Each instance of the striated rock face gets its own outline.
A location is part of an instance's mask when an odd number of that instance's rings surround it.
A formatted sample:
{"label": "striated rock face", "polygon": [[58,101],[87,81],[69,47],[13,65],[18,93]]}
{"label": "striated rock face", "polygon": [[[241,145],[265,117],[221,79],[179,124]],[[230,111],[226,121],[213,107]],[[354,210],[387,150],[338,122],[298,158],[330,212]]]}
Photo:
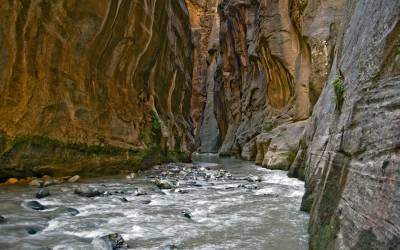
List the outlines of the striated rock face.
{"label": "striated rock face", "polygon": [[194,56],[192,86],[191,111],[195,137],[196,135],[196,147],[202,152],[217,152],[219,147],[220,141],[217,123],[213,112],[214,104],[214,78],[216,65],[214,53],[217,48],[219,41],[219,18],[217,14],[217,6],[220,0],[185,0],[189,11],[194,49]]}
{"label": "striated rock face", "polygon": [[[331,35],[330,30],[316,30],[312,26],[316,14],[307,16],[305,12],[307,1],[273,0],[260,1],[226,0],[219,5],[219,14],[221,19],[220,38],[220,63],[215,76],[216,85],[215,89],[216,101],[215,111],[221,135],[224,141],[220,150],[221,155],[240,154],[244,150],[249,151],[248,144],[257,135],[280,125],[307,119],[308,118],[324,84],[328,67],[328,57]],[[325,23],[331,23],[335,16],[336,10],[332,9],[323,13],[326,17]]]}
{"label": "striated rock face", "polygon": [[[306,180],[307,189],[302,209],[311,212],[310,231],[310,249],[398,249],[400,242],[400,194],[398,186],[400,157],[399,124],[400,66],[400,2],[393,0],[374,1],[342,0],[337,1],[329,0],[222,0],[219,5],[219,46],[210,46],[208,66],[209,77],[206,85],[214,95],[213,106],[220,136],[223,142],[219,152],[223,155],[239,155],[243,158],[270,168],[287,169],[290,164],[289,175]],[[204,112],[205,118],[210,111],[206,108]]]}
{"label": "striated rock face", "polygon": [[[296,176],[304,172],[307,192],[303,200],[303,209],[311,212],[310,231],[310,249],[398,249],[400,245],[400,196],[399,187],[400,173],[399,169],[400,161],[400,45],[400,2],[395,0],[366,1],[348,1],[342,11],[343,17],[334,25],[338,38],[334,44],[332,65],[327,83],[315,107],[295,161],[291,168],[291,173]],[[310,29],[322,25],[321,31],[328,30],[323,18],[318,22],[309,21]],[[323,14],[326,3],[322,2],[314,6]]]}
{"label": "striated rock face", "polygon": [[112,173],[141,166],[168,158],[181,159],[190,152],[193,141],[190,118],[191,82],[193,55],[188,11],[183,0],[144,0],[140,1],[120,0],[83,1],[77,0],[39,1],[3,1],[0,5],[0,177],[49,174],[65,174],[65,172]]}

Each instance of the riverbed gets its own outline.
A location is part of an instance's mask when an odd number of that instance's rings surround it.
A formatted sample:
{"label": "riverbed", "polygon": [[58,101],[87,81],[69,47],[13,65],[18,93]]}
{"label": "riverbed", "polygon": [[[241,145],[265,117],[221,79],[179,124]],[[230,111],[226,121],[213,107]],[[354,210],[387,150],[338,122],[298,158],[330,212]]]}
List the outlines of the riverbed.
{"label": "riverbed", "polygon": [[[304,192],[304,182],[288,177],[284,171],[274,171],[259,167],[252,163],[231,158],[219,158],[213,155],[199,155],[194,158],[193,164],[178,164],[177,170],[170,164],[171,171],[175,171],[172,177],[164,171],[146,171],[132,180],[128,180],[123,176],[108,177],[82,180],[78,183],[68,183],[47,187],[51,195],[41,199],[34,199],[38,188],[30,187],[1,187],[0,192],[0,215],[6,218],[6,223],[0,224],[0,249],[93,249],[92,239],[112,233],[120,233],[131,249],[236,249],[303,250],[308,249],[308,235],[307,230],[308,214],[299,210],[302,196]],[[105,195],[89,198],[76,195],[73,190],[80,185],[89,185],[105,192]],[[161,178],[173,178],[174,188],[170,189],[160,190],[154,185],[154,179]],[[34,200],[38,201],[47,208],[38,212],[30,208],[26,203]],[[252,181],[249,177],[259,177],[260,181]],[[72,208],[80,213],[72,213],[66,208]]]}

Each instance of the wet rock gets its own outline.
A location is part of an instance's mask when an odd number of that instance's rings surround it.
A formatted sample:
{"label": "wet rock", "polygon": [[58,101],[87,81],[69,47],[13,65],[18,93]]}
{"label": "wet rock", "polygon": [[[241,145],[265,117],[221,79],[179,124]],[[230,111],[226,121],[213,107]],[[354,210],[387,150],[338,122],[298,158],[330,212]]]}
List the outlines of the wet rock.
{"label": "wet rock", "polygon": [[6,218],[0,215],[0,224],[6,223],[7,222]]}
{"label": "wet rock", "polygon": [[237,188],[243,188],[251,190],[258,189],[258,186],[256,185],[249,185],[241,184],[237,186],[239,187]]}
{"label": "wet rock", "polygon": [[265,193],[267,194],[263,194],[264,197],[273,198],[277,198],[280,196],[277,194]]}
{"label": "wet rock", "polygon": [[80,213],[79,210],[75,209],[76,208],[66,207],[66,211],[73,216],[74,216]]}
{"label": "wet rock", "polygon": [[246,181],[253,182],[261,182],[262,180],[263,179],[259,176],[256,176],[250,175],[244,179],[248,180]]}
{"label": "wet rock", "polygon": [[14,178],[9,178],[6,182],[5,184],[11,185],[16,184],[18,183],[18,179]]}
{"label": "wet rock", "polygon": [[181,210],[182,215],[187,218],[190,219],[192,218],[192,215],[190,211],[186,210],[182,211]]}
{"label": "wet rock", "polygon": [[68,182],[73,183],[77,182],[80,178],[80,176],[78,175],[76,175],[68,179]]}
{"label": "wet rock", "polygon": [[162,248],[162,250],[175,250],[179,249],[176,245],[172,244],[168,245],[167,245]]}
{"label": "wet rock", "polygon": [[29,232],[27,233],[32,235],[35,234],[41,230],[39,228],[29,227],[30,228],[26,228],[26,231]]}
{"label": "wet rock", "polygon": [[46,208],[46,207],[37,201],[30,201],[26,203],[27,207],[28,207],[34,210],[45,210]]}
{"label": "wet rock", "polygon": [[57,180],[51,177],[43,177],[44,182],[43,185],[45,187],[46,187],[59,184],[62,183],[60,180]]}
{"label": "wet rock", "polygon": [[125,203],[129,201],[124,197],[122,197],[118,199],[120,200],[120,201]]}
{"label": "wet rock", "polygon": [[131,173],[127,175],[126,178],[129,182],[130,181],[136,178],[137,176],[137,174],[135,173]]}
{"label": "wet rock", "polygon": [[189,193],[189,190],[185,189],[177,189],[174,191],[182,194]]}
{"label": "wet rock", "polygon": [[143,204],[147,204],[146,205],[151,203],[151,200],[145,200],[140,202]]}
{"label": "wet rock", "polygon": [[86,186],[81,186],[79,187],[74,189],[74,193],[80,196],[85,197],[89,197],[87,198],[93,197],[100,196],[104,194],[106,192],[101,191],[94,187]]}
{"label": "wet rock", "polygon": [[116,233],[112,234],[111,234],[104,236],[95,238],[92,242],[92,244],[94,247],[94,249],[101,250],[119,250],[128,249],[128,245],[127,244],[120,234]]}
{"label": "wet rock", "polygon": [[37,179],[32,180],[29,184],[30,186],[37,187],[43,187],[44,185],[44,184],[43,180]]}
{"label": "wet rock", "polygon": [[138,188],[134,193],[135,196],[149,195],[148,194],[144,189],[140,188]]}
{"label": "wet rock", "polygon": [[173,186],[174,185],[170,182],[166,180],[158,180],[158,178],[155,182],[155,184],[156,184],[158,188],[163,189],[171,189]]}
{"label": "wet rock", "polygon": [[41,189],[40,188],[36,194],[36,198],[39,199],[44,198],[50,196],[50,192],[46,189],[42,188]]}

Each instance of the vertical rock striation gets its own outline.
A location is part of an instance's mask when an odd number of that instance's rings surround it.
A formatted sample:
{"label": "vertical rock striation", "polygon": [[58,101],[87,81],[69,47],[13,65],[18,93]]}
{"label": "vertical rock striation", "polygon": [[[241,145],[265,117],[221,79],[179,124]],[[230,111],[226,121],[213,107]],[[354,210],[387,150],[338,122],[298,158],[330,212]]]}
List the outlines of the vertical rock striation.
{"label": "vertical rock striation", "polygon": [[168,159],[181,159],[190,152],[193,141],[190,118],[191,80],[193,55],[188,11],[183,0],[149,0],[137,1],[123,0],[113,1],[109,0],[93,1],[67,0],[39,1],[1,1],[0,10],[0,177],[48,174],[62,174],[66,172],[103,173],[113,173]]}
{"label": "vertical rock striation", "polygon": [[192,87],[191,112],[193,121],[194,133],[196,137],[196,145],[201,152],[217,152],[220,144],[220,138],[217,123],[213,112],[214,106],[214,78],[216,66],[216,58],[215,54],[217,50],[219,41],[219,18],[217,14],[217,6],[220,0],[186,0],[189,11],[193,37],[194,51],[194,61]]}
{"label": "vertical rock striation", "polygon": [[[314,109],[313,114],[306,128],[306,133],[294,164],[290,167],[293,174],[304,173],[307,191],[303,201],[303,209],[311,212],[310,229],[310,249],[400,249],[400,194],[399,190],[400,138],[399,134],[400,104],[400,2],[394,0],[366,1],[347,1],[342,12],[343,16],[334,29],[338,37],[332,49],[333,59],[328,81]],[[323,9],[324,5],[318,5],[319,10]],[[315,26],[310,22],[310,30]]]}
{"label": "vertical rock striation", "polygon": [[[269,168],[286,169],[290,166],[289,174],[306,180],[307,192],[303,200],[302,210],[311,211],[310,230],[310,249],[398,249],[400,242],[399,164],[400,164],[399,140],[400,52],[400,2],[393,0],[374,1],[344,0],[335,1],[327,0],[222,0],[219,5],[219,46],[212,47],[208,64],[207,90],[211,91],[213,85],[214,99],[212,103],[222,143],[220,155],[237,155]],[[204,111],[205,118],[210,111],[207,107]]]}
{"label": "vertical rock striation", "polygon": [[[339,15],[337,13],[344,1],[337,1],[333,4],[324,4],[323,8],[319,7],[317,1],[269,0],[254,0],[250,1],[234,0],[223,0],[219,6],[219,14],[221,19],[219,64],[214,77],[215,81],[215,113],[223,143],[220,151],[220,155],[241,155],[246,159],[254,159],[256,148],[255,137],[261,133],[269,131],[278,126],[307,119],[324,85],[329,65],[329,55],[335,35],[330,29],[326,30],[325,25],[329,27]],[[324,16],[323,28],[312,27],[320,16]]]}

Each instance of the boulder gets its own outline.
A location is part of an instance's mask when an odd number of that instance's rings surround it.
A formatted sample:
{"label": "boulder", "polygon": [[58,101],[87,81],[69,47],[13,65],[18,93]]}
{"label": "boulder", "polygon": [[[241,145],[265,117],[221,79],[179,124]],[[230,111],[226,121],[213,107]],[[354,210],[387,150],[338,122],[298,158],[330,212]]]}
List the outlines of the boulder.
{"label": "boulder", "polygon": [[305,125],[307,124],[307,120],[303,121],[297,122],[296,123],[286,124],[279,126],[270,131],[271,132],[262,133],[256,137],[256,145],[257,151],[256,160],[256,164],[261,165],[270,169],[274,169],[287,170],[292,162],[294,161],[297,151],[299,147],[300,140],[304,132]]}
{"label": "boulder", "polygon": [[92,242],[94,249],[99,250],[121,250],[128,249],[128,245],[127,244],[120,234],[116,233],[114,233],[104,236],[95,238]]}
{"label": "boulder", "polygon": [[42,188],[41,189],[40,188],[36,194],[36,198],[39,199],[44,198],[50,196],[50,192],[46,189]]}
{"label": "boulder", "polygon": [[7,222],[6,218],[0,215],[0,224],[6,223]]}

